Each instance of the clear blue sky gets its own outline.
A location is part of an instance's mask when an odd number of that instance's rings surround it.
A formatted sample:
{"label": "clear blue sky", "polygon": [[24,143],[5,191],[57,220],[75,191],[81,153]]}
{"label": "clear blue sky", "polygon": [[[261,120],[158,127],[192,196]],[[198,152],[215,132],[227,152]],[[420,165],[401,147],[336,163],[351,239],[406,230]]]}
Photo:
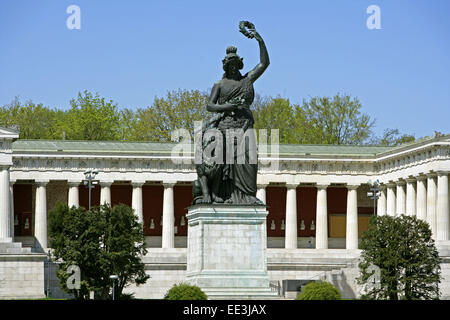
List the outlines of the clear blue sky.
{"label": "clear blue sky", "polygon": [[[380,135],[385,128],[399,128],[401,132],[413,134],[417,137],[432,135],[434,130],[450,134],[450,1],[359,0],[257,1],[214,1],[176,0],[156,1],[58,0],[50,1],[0,0],[0,106],[9,103],[15,96],[51,107],[68,108],[70,99],[86,89],[113,100],[123,107],[135,108],[150,106],[155,96],[164,96],[168,91],[180,88],[208,90],[222,76],[221,61],[228,45],[238,46],[238,54],[244,57],[244,73],[255,66],[259,58],[257,42],[246,38],[238,31],[238,21],[251,20],[266,42],[272,64],[255,84],[255,90],[262,95],[282,95],[297,104],[310,96],[343,93],[358,97],[363,105],[363,111],[377,119],[375,132]],[[381,30],[369,30],[366,26],[366,8],[373,3],[381,8]],[[70,30],[66,27],[67,7],[73,3],[81,8],[81,30]]]}

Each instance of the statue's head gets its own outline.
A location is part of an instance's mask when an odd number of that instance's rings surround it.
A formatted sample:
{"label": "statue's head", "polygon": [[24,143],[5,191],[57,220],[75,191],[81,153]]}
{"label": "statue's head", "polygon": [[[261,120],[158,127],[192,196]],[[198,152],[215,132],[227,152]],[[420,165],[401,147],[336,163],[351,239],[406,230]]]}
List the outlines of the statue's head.
{"label": "statue's head", "polygon": [[240,71],[243,67],[243,58],[239,57],[236,53],[237,52],[237,48],[233,46],[229,46],[226,50],[226,57],[222,60],[223,64],[223,69],[225,72],[224,77],[232,76],[233,75],[238,73],[240,75],[239,69]]}

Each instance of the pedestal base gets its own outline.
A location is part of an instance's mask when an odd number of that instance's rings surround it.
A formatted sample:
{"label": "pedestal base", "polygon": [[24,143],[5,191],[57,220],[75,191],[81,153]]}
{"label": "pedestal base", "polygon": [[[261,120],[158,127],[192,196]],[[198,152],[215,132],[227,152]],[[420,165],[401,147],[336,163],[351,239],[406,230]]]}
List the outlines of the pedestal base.
{"label": "pedestal base", "polygon": [[188,283],[198,286],[207,294],[209,299],[261,299],[277,297],[277,292],[271,291],[267,269],[267,253],[266,218],[268,213],[265,206],[206,205],[194,205],[189,208],[187,217],[189,225],[188,232],[187,272],[186,279]]}

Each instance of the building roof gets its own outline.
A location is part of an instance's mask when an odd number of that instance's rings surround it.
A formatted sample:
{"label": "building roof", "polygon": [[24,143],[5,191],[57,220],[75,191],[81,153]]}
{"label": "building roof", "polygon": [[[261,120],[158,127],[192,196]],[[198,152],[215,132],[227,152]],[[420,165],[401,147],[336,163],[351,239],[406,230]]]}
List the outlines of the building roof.
{"label": "building roof", "polygon": [[[13,143],[13,153],[22,152],[48,152],[93,153],[170,153],[176,144],[172,143],[144,142],[101,141],[52,140],[25,140],[19,139]],[[376,155],[393,149],[396,147],[376,146],[331,145],[292,145],[283,144],[279,146],[279,153],[287,155]],[[268,145],[268,152],[270,152],[270,145]]]}
{"label": "building roof", "polygon": [[[139,154],[143,155],[160,154],[170,154],[176,143],[152,142],[99,141],[57,140],[31,140],[19,139],[13,142],[12,147],[13,153],[67,153],[74,154],[78,153],[89,154]],[[390,146],[356,145],[330,145],[322,144],[318,145],[304,144],[279,144],[279,156],[331,156],[372,157],[399,152],[432,143],[436,142],[450,144],[450,135],[444,135],[440,134],[432,138],[425,138],[409,143],[394,147]],[[194,148],[193,144],[187,147],[193,154]],[[270,155],[270,144],[267,151]],[[264,150],[260,149],[260,153]]]}
{"label": "building roof", "polygon": [[19,131],[15,130],[16,129],[0,127],[0,139],[9,139],[14,140],[18,138],[19,138]]}

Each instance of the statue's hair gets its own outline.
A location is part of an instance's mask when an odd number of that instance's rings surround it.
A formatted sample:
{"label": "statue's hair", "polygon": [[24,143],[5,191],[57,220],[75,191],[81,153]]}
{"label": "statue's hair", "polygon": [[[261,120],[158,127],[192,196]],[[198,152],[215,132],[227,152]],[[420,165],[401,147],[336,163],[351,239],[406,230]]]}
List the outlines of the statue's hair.
{"label": "statue's hair", "polygon": [[[223,69],[225,72],[223,76],[223,78],[227,78],[228,72],[228,66],[231,61],[237,61],[238,63],[238,68],[240,71],[243,67],[243,58],[239,57],[236,53],[238,49],[234,46],[228,46],[226,50],[226,57],[222,60],[223,64]],[[240,76],[240,78],[242,78],[242,74],[238,71]]]}
{"label": "statue's hair", "polygon": [[227,46],[226,53],[227,54],[233,53],[236,54],[237,50],[237,47],[233,46],[229,46],[228,48]]}

